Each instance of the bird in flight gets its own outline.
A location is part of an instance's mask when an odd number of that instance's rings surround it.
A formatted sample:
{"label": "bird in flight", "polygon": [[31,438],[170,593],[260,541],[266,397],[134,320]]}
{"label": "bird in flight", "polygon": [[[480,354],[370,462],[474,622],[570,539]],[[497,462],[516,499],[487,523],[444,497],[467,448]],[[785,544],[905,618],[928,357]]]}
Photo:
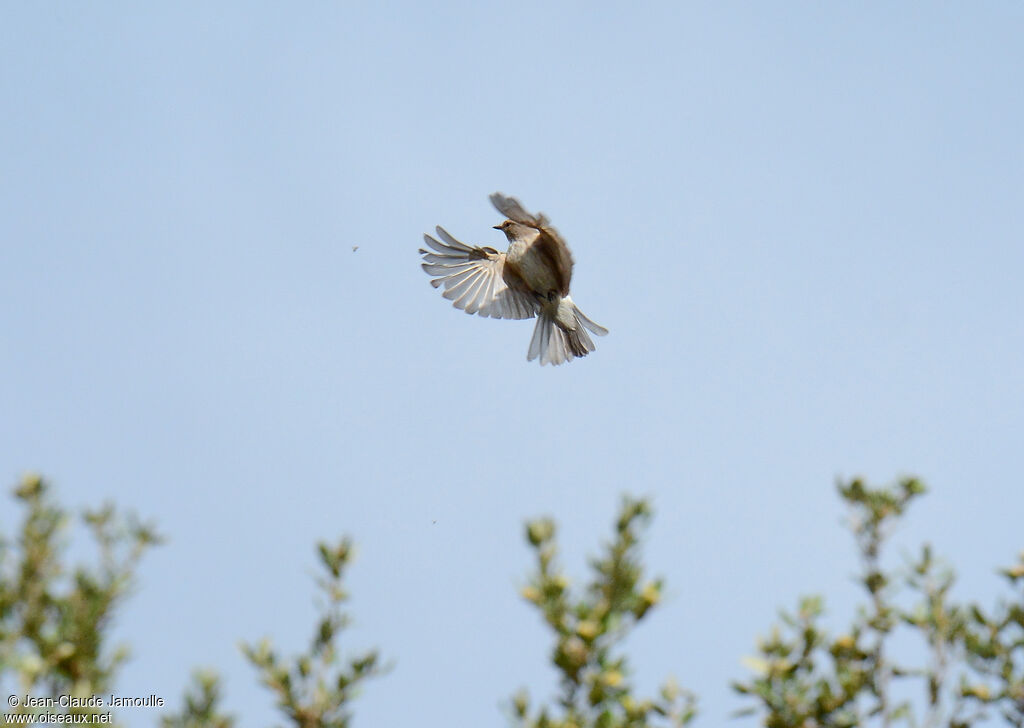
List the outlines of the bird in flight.
{"label": "bird in flight", "polygon": [[574,261],[568,247],[543,214],[531,215],[517,199],[496,192],[489,197],[492,203],[507,219],[495,228],[504,232],[509,242],[508,251],[500,252],[491,247],[475,247],[460,242],[439,226],[435,229],[440,240],[424,234],[424,240],[431,250],[419,249],[424,259],[422,267],[432,278],[431,283],[435,288],[444,287],[443,296],[466,313],[502,319],[538,318],[528,350],[528,362],[539,357],[541,364],[558,365],[596,350],[588,331],[603,337],[608,331],[584,315],[570,297],[570,283]]}

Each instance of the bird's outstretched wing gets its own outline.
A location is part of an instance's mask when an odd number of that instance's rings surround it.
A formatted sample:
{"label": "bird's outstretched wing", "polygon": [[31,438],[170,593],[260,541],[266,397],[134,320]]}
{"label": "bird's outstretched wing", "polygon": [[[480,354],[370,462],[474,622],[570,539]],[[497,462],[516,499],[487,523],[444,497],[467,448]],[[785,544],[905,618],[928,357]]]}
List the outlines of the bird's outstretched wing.
{"label": "bird's outstretched wing", "polygon": [[432,276],[431,285],[437,288],[443,285],[445,298],[453,301],[453,306],[472,314],[502,319],[522,319],[534,317],[538,309],[538,303],[528,294],[509,288],[503,277],[505,254],[488,247],[472,247],[457,240],[441,227],[436,227],[439,240],[424,234],[424,241],[434,252],[420,248],[420,252],[424,258],[423,269]]}

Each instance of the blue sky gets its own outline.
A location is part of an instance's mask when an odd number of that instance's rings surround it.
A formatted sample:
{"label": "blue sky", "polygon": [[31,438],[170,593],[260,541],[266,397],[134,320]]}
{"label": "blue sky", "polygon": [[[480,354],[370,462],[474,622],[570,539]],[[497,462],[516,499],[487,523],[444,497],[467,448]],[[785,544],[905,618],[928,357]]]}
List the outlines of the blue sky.
{"label": "blue sky", "polygon": [[[11,484],[28,469],[49,475],[64,501],[79,508],[108,499],[156,520],[171,540],[143,562],[138,592],[120,614],[115,633],[134,647],[119,692],[177,700],[193,666],[212,665],[224,674],[228,708],[254,726],[276,718],[236,643],[270,634],[284,652],[304,648],[313,624],[314,541],[352,534],[360,549],[350,582],[355,623],[344,643],[355,649],[377,645],[397,666],[356,703],[356,725],[503,725],[497,706],[522,685],[539,697],[555,693],[547,632],[517,593],[531,565],[521,523],[544,513],[559,520],[566,568],[583,578],[585,557],[607,535],[622,492],[651,495],[658,511],[645,549],[652,571],[667,578],[667,602],[627,643],[645,691],[670,673],[700,694],[704,725],[719,725],[740,703],[727,689],[776,613],[805,592],[824,592],[838,625],[852,611],[854,556],[833,482],[858,473],[878,483],[914,472],[933,488],[898,534],[894,557],[927,538],[961,571],[961,596],[992,598],[1000,589],[993,571],[1020,551],[1024,420],[1024,95],[1024,5],[1008,2],[893,7],[891,3],[641,3],[617,4],[198,4],[7,4],[0,13],[0,474]],[[592,356],[553,370],[524,360],[533,324],[470,318],[441,299],[417,264],[422,234],[439,224],[471,243],[501,244],[488,194],[499,189],[548,214],[575,252],[574,299],[610,332]],[[153,725],[154,712],[124,713],[129,726]],[[8,533],[17,521],[6,505],[0,523]]]}

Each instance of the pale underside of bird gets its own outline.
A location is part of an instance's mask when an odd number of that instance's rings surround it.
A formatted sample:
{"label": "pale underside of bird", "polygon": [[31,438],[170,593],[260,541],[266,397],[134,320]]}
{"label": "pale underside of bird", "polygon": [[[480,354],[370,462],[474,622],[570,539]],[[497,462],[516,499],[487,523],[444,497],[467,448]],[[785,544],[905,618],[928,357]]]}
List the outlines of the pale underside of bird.
{"label": "pale underside of bird", "polygon": [[477,247],[460,242],[439,226],[435,229],[439,239],[424,234],[424,240],[431,250],[419,249],[424,258],[423,269],[432,277],[431,284],[436,288],[444,287],[443,296],[466,313],[501,319],[524,319],[538,317],[528,351],[527,360],[539,358],[541,365],[549,363],[556,365],[584,356],[596,348],[587,331],[603,337],[608,331],[584,315],[572,300],[569,289],[574,259],[565,242],[543,214],[532,215],[514,198],[495,193],[490,196],[491,204],[508,219],[494,228],[504,231],[510,244],[504,253],[490,247]]}

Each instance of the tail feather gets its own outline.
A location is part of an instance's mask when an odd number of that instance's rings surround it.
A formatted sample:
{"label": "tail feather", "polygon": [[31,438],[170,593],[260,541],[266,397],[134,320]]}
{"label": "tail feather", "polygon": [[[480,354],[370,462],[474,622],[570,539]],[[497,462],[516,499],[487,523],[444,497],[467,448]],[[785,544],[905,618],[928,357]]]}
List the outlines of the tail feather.
{"label": "tail feather", "polygon": [[551,318],[542,312],[538,317],[529,346],[528,355],[528,361],[531,361],[541,356],[542,350],[546,351],[548,344],[548,336],[545,330],[546,326],[550,326],[552,322]]}
{"label": "tail feather", "polygon": [[599,336],[604,336],[608,334],[608,329],[597,324],[588,317],[577,307],[573,304],[574,313],[579,323],[580,323],[593,333]]}
{"label": "tail feather", "polygon": [[538,317],[528,351],[528,362],[539,357],[541,366],[549,363],[556,366],[579,357],[585,356],[596,348],[587,330],[601,336],[606,335],[608,331],[585,316],[567,296],[563,301],[571,307],[571,322],[559,323],[554,316],[559,315],[559,311],[542,310],[538,313]]}

